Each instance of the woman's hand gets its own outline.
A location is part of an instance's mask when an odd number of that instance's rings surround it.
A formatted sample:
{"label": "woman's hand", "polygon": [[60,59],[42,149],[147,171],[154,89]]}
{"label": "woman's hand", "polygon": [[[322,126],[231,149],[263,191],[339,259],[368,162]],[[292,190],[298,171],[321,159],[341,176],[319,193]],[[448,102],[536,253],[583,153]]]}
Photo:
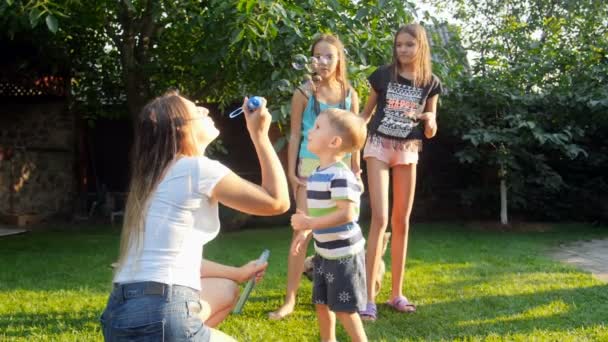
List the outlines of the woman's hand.
{"label": "woman's hand", "polygon": [[264,262],[263,264],[257,265],[257,260],[253,260],[239,268],[239,277],[235,280],[240,283],[250,280],[251,278],[255,276],[255,281],[256,283],[262,279],[265,273],[268,263]]}
{"label": "woman's hand", "polygon": [[272,119],[271,115],[266,107],[267,102],[265,98],[261,98],[261,103],[259,107],[254,111],[250,111],[247,107],[247,103],[249,99],[245,96],[243,103],[242,108],[245,115],[246,122],[247,124],[247,128],[252,139],[257,139],[264,136],[267,136]]}

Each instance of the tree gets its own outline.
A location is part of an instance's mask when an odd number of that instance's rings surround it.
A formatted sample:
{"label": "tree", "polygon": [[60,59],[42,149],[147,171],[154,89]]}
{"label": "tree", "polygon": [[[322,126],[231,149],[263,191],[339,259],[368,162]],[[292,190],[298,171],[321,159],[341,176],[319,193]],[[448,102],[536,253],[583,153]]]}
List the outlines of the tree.
{"label": "tree", "polygon": [[[431,1],[437,5],[451,6],[456,19],[461,22],[465,44],[474,57],[473,73],[455,80],[457,92],[453,92],[447,97],[445,107],[453,118],[452,131],[467,143],[456,156],[463,163],[473,163],[482,168],[493,167],[500,185],[501,211],[501,223],[507,224],[507,188],[512,193],[510,205],[521,208],[533,203],[530,189],[540,188],[545,201],[566,187],[562,175],[557,172],[556,161],[562,158],[581,161],[586,155],[591,145],[582,146],[591,132],[588,128],[594,124],[606,127],[606,115],[608,90],[606,81],[608,41],[608,5],[603,1],[585,1],[581,2],[545,0],[529,2],[512,0],[500,1],[493,0],[471,1],[454,0],[448,3]],[[603,113],[603,119],[597,114],[592,122],[590,113]]]}
{"label": "tree", "polygon": [[[370,65],[381,65],[389,60],[393,33],[399,25],[412,21],[413,3],[395,0],[375,1],[320,0],[294,1],[213,0],[205,1],[156,1],[146,0],[98,1],[86,4],[71,0],[6,2],[1,9],[10,19],[3,23],[10,32],[27,29],[22,20],[27,16],[34,18],[50,17],[57,18],[49,27],[56,37],[45,44],[67,46],[75,77],[74,91],[76,100],[90,113],[104,112],[108,104],[127,103],[131,116],[154,94],[158,94],[169,87],[175,87],[201,102],[219,103],[223,106],[233,103],[246,94],[262,94],[277,100],[270,103],[286,103],[289,94],[280,90],[278,80],[287,80],[292,86],[302,80],[302,75],[291,68],[291,57],[297,53],[306,53],[313,36],[319,32],[334,32],[342,38],[350,54],[352,80],[361,91]],[[283,120],[288,116],[287,106],[272,107],[276,119]],[[32,21],[33,28],[38,22]]]}

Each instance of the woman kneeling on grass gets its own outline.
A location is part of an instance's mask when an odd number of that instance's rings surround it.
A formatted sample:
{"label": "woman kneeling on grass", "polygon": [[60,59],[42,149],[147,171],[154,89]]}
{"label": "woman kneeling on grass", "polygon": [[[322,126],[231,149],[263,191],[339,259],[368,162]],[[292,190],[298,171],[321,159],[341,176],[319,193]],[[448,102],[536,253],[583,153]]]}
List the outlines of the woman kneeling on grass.
{"label": "woman kneeling on grass", "polygon": [[[260,187],[239,177],[222,164],[204,156],[205,149],[219,134],[207,110],[172,92],[153,100],[145,106],[135,123],[135,134],[130,189],[121,239],[120,256],[114,281],[114,287],[101,319],[105,341],[234,341],[230,337],[208,326],[218,324],[229,311],[235,294],[228,289],[228,306],[219,309],[213,299],[220,299],[210,293],[201,295],[201,283],[212,288],[218,284],[232,283],[229,279],[240,281],[261,273],[267,265],[256,266],[252,261],[239,269],[201,260],[203,246],[219,233],[218,202],[243,212],[258,215],[276,215],[289,210],[289,199],[286,178],[268,135],[271,118],[264,101],[258,110],[251,112],[243,105],[248,130],[256,150],[261,167],[262,183]],[[200,297],[207,300],[201,304]]]}
{"label": "woman kneeling on grass", "polygon": [[256,265],[257,260],[253,260],[246,264],[240,267],[233,267],[216,263],[203,258],[200,271],[200,286],[202,290],[200,294],[200,301],[202,306],[199,316],[207,327],[213,328],[220,324],[231,312],[235,306],[239,297],[240,293],[238,284],[249,280],[255,273],[257,282],[263,278],[267,264],[260,265]]}

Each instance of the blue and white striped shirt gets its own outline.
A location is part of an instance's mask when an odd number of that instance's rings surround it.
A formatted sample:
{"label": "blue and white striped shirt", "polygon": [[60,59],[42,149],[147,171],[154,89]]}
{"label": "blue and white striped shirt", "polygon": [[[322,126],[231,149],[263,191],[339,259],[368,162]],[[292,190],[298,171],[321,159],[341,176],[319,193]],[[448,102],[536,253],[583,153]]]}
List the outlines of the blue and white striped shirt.
{"label": "blue and white striped shirt", "polygon": [[357,222],[360,203],[360,197],[362,190],[351,170],[342,162],[338,162],[326,168],[317,170],[307,178],[307,198],[308,212],[311,217],[318,217],[330,214],[338,210],[336,201],[343,200],[350,201],[356,204],[357,217],[352,221],[340,226],[314,230],[313,235],[316,253],[327,259],[336,259],[356,254],[364,249],[365,241],[360,228]]}

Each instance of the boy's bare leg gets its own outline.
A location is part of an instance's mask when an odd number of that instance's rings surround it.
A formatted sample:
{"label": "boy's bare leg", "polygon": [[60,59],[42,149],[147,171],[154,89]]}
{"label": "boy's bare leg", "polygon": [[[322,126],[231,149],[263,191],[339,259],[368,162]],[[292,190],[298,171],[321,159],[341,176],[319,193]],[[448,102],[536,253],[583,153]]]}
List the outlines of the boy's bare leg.
{"label": "boy's bare leg", "polygon": [[338,319],[341,323],[353,342],[368,342],[367,338],[362,322],[358,313],[337,312],[336,315]]}
{"label": "boy's bare leg", "polygon": [[318,318],[321,341],[326,342],[336,342],[335,330],[336,315],[331,311],[330,311],[328,306],[323,304],[316,304],[315,307],[316,307],[317,317]]}

